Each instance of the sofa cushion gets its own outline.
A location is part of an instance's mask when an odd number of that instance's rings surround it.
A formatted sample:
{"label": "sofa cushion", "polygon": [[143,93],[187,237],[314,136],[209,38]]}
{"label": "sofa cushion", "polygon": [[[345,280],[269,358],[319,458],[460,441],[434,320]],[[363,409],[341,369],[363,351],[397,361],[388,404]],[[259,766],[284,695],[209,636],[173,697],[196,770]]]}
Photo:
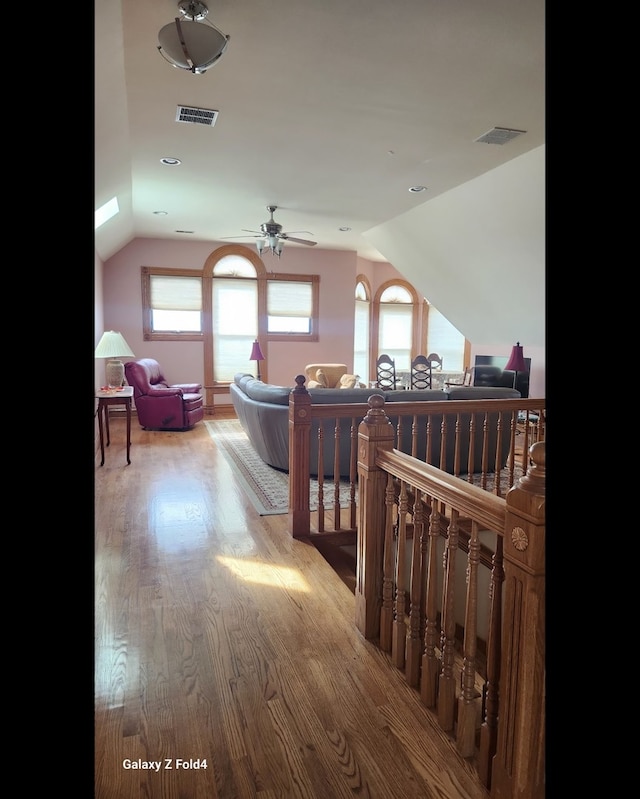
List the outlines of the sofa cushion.
{"label": "sofa cushion", "polygon": [[397,390],[383,391],[386,402],[405,402],[428,401],[447,401],[446,393],[441,390],[433,389]]}
{"label": "sofa cushion", "polygon": [[316,388],[309,388],[309,395],[311,396],[312,404],[331,404],[354,403],[366,403],[371,395],[376,394],[385,396],[384,392],[379,389],[370,389],[357,387],[346,389],[334,388],[324,389]]}
{"label": "sofa cushion", "polygon": [[291,390],[290,387],[267,384],[247,374],[239,373],[234,376],[234,382],[247,396],[255,401],[288,406],[289,402],[289,394]]}
{"label": "sofa cushion", "polygon": [[[343,374],[347,373],[347,368],[346,364],[334,363],[315,363],[306,365],[304,372],[306,379],[306,384],[307,388],[316,387],[311,385],[312,381],[322,384],[329,388],[334,388],[338,386],[340,378]],[[322,370],[326,384],[318,376],[318,370]]]}
{"label": "sofa cushion", "polygon": [[449,400],[484,399],[514,399],[522,397],[520,392],[512,388],[502,387],[475,386],[471,387],[450,387],[443,392],[438,392],[447,396]]}
{"label": "sofa cushion", "polygon": [[329,387],[325,373],[323,369],[318,369],[316,372],[316,380],[318,385],[325,388]]}
{"label": "sofa cushion", "polygon": [[358,386],[359,376],[357,375],[344,374],[346,375],[342,375],[339,381],[339,389],[349,389]]}

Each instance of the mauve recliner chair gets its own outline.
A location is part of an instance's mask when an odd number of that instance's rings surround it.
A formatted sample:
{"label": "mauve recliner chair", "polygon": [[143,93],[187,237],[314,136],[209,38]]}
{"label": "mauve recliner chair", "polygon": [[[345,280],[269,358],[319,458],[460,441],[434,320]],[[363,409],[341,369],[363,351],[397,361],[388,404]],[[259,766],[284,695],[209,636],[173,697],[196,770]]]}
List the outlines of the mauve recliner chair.
{"label": "mauve recliner chair", "polygon": [[134,402],[139,422],[143,428],[161,429],[166,430],[191,428],[204,417],[203,398],[200,392],[202,385],[197,383],[185,384],[169,384],[164,377],[159,363],[155,359],[146,358],[125,363],[125,373],[127,381],[134,389]]}

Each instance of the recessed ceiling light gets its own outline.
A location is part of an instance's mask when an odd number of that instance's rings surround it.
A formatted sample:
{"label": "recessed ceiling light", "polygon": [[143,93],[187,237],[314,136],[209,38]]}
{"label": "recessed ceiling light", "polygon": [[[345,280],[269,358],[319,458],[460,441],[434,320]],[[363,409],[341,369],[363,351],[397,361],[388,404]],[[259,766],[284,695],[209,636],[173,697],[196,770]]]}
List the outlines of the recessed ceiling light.
{"label": "recessed ceiling light", "polygon": [[166,211],[161,210],[160,210],[153,211],[153,214],[156,215],[168,215],[168,212]]}
{"label": "recessed ceiling light", "polygon": [[178,159],[169,157],[164,157],[160,159],[160,160],[162,164],[171,166],[180,165],[181,163],[182,162]]}
{"label": "recessed ceiling light", "polygon": [[414,193],[418,193],[422,192],[426,190],[426,186],[417,185],[419,186],[413,186],[408,189],[409,192]]}
{"label": "recessed ceiling light", "polygon": [[351,230],[351,228],[346,226],[341,226],[343,227],[339,227],[339,231],[342,232],[347,232]]}

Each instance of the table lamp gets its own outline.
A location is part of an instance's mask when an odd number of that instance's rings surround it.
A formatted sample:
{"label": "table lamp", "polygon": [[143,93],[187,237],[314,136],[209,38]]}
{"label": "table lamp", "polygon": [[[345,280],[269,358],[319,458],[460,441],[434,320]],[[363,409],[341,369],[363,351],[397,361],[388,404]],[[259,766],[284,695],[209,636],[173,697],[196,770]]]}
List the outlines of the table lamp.
{"label": "table lamp", "polygon": [[258,381],[261,379],[260,366],[260,361],[266,360],[263,354],[258,340],[256,339],[253,343],[250,358],[250,360],[256,360],[257,376]]}
{"label": "table lamp", "polygon": [[136,357],[120,332],[114,331],[105,331],[102,336],[95,351],[95,358],[104,358],[108,359],[105,366],[106,377],[109,388],[116,388],[122,386],[124,382],[124,366],[120,358],[123,357]]}
{"label": "table lamp", "polygon": [[514,390],[516,388],[517,378],[517,373],[526,371],[526,366],[523,355],[523,347],[517,342],[512,348],[510,357],[505,367],[505,370],[512,370],[515,372],[513,386]]}

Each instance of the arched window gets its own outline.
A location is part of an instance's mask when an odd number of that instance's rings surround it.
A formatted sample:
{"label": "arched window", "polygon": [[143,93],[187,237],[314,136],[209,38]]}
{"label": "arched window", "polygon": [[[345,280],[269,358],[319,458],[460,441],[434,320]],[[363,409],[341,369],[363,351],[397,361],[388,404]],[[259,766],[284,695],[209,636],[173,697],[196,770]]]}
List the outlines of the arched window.
{"label": "arched window", "polygon": [[371,363],[372,373],[375,374],[375,361],[379,354],[385,353],[395,360],[396,369],[410,370],[412,357],[419,352],[420,313],[419,315],[420,302],[415,289],[405,281],[397,280],[384,283],[378,290],[374,302],[374,312],[373,349]]}
{"label": "arched window", "polygon": [[260,368],[262,380],[268,382],[268,341],[318,341],[319,289],[319,276],[267,272],[259,254],[245,246],[234,244],[221,246],[210,254],[202,270],[203,340],[206,407],[214,405],[213,395],[228,393],[228,387],[237,372],[244,371],[255,374],[256,364],[250,360],[253,340],[258,339],[266,359]]}
{"label": "arched window", "polygon": [[253,342],[258,336],[258,285],[256,267],[243,256],[236,254],[230,254],[223,257],[214,264],[211,295],[212,309],[211,315],[213,346],[213,383],[227,383],[232,381],[235,374],[239,371],[251,372],[254,366],[249,358]]}
{"label": "arched window", "polygon": [[354,374],[358,374],[363,382],[368,382],[370,378],[370,326],[371,292],[367,278],[361,275],[357,279],[355,291],[354,351]]}

